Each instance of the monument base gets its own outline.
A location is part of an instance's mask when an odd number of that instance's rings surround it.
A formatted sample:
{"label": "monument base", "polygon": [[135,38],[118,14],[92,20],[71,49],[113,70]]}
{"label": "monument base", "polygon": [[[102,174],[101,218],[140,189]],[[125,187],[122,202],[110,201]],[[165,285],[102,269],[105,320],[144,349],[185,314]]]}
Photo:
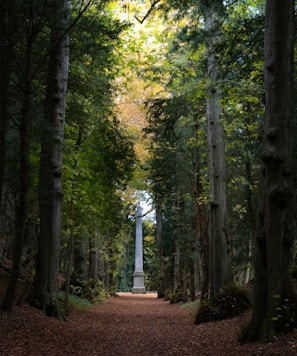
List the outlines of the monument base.
{"label": "monument base", "polygon": [[144,283],[144,278],[145,276],[143,272],[134,272],[133,279],[134,277],[134,281],[132,291],[131,289],[132,294],[144,294],[146,293],[146,289]]}
{"label": "monument base", "polygon": [[133,287],[131,291],[133,295],[134,294],[146,294],[146,288],[144,287],[141,288],[137,287]]}

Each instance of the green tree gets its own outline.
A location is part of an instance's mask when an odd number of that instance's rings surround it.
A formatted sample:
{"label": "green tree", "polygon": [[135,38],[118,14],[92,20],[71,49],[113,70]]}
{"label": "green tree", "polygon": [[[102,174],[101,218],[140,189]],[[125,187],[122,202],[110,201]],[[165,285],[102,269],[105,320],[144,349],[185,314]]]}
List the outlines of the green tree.
{"label": "green tree", "polygon": [[[195,161],[195,179],[188,193],[195,196],[196,226],[197,238],[204,237],[201,241],[201,256],[208,256],[207,234],[204,223],[206,220],[205,203],[211,201],[211,197],[206,198],[208,189],[218,187],[218,184],[208,184],[212,170],[206,172],[205,145],[206,135],[205,114],[209,119],[215,112],[219,129],[213,130],[217,135],[215,139],[216,143],[210,145],[211,150],[219,151],[216,164],[218,171],[214,176],[216,180],[223,178],[223,195],[229,197],[228,206],[224,203],[223,224],[231,226],[229,242],[223,237],[224,248],[219,249],[219,253],[234,255],[232,269],[238,271],[236,275],[237,281],[243,270],[247,271],[251,259],[254,225],[254,211],[256,207],[258,166],[256,156],[259,149],[259,128],[262,122],[263,107],[262,98],[262,62],[261,58],[263,31],[261,2],[250,4],[243,2],[229,3],[179,2],[169,1],[170,5],[179,10],[176,21],[179,21],[178,31],[174,31],[169,22],[165,38],[172,44],[165,47],[170,49],[165,55],[161,52],[159,61],[146,60],[150,65],[146,79],[153,78],[164,85],[163,96],[170,91],[170,96],[187,95],[188,107],[179,114],[187,118],[193,115],[195,119],[181,120],[178,124],[168,115],[163,125],[179,127],[182,121],[188,125],[195,125],[192,136],[188,135],[187,145],[183,146],[185,150],[193,149],[193,142],[196,142],[196,159],[193,151],[192,160],[188,161],[189,166]],[[220,274],[224,274],[227,282],[230,270],[227,258],[212,258]],[[205,29],[206,22],[205,17],[216,11],[214,22],[219,36],[213,36],[214,31],[210,31],[211,35]],[[208,111],[203,107],[206,87],[208,91],[207,102],[215,105],[207,105]],[[226,155],[227,172],[225,175],[224,160],[220,155]],[[219,282],[210,289],[218,290],[223,283]],[[216,204],[210,204],[209,215],[212,208],[216,212]],[[172,17],[169,6],[166,19]],[[160,107],[159,118],[166,111]],[[215,75],[215,81],[210,79],[209,74]],[[213,127],[213,120],[209,120],[209,127]],[[225,263],[225,268],[221,268],[220,263]],[[208,291],[208,280],[204,289]],[[160,137],[156,136],[155,141],[159,142]],[[223,147],[216,149],[221,143]],[[223,130],[225,145],[222,138]],[[239,35],[242,41],[237,41]],[[157,131],[158,124],[154,122]],[[223,234],[225,228],[220,228]],[[184,12],[187,8],[192,11]],[[203,18],[196,15],[203,14]],[[208,275],[206,268],[204,274]],[[242,95],[243,90],[247,95]]]}
{"label": "green tree", "polygon": [[[10,311],[12,307],[20,266],[28,216],[29,195],[31,187],[31,182],[32,173],[30,169],[30,162],[31,144],[32,136],[31,127],[34,120],[34,111],[32,107],[34,85],[34,81],[37,77],[36,71],[42,59],[35,57],[35,52],[38,47],[43,27],[39,21],[34,21],[34,17],[40,12],[40,5],[35,3],[29,5],[19,4],[19,9],[24,17],[18,17],[12,20],[9,6],[6,10],[7,18],[5,22],[10,29],[19,25],[26,35],[16,42],[14,39],[10,44],[10,36],[7,32],[5,40],[14,60],[13,69],[11,65],[7,68],[10,76],[14,75],[19,86],[17,101],[18,113],[13,112],[13,117],[17,120],[18,128],[18,167],[17,165],[18,178],[15,187],[17,191],[17,197],[15,211],[15,220],[16,228],[13,244],[13,257],[12,269],[5,297],[2,304],[2,309],[6,311]],[[3,119],[3,159],[6,160],[6,138],[7,114],[12,109],[5,100],[6,109]],[[11,88],[11,83],[8,81],[6,92],[2,92],[2,100],[5,96]]]}
{"label": "green tree", "polygon": [[[160,99],[149,102],[148,111],[149,125],[145,131],[152,136],[152,158],[150,164],[149,186],[156,206],[157,220],[156,225],[160,267],[160,285],[159,296],[164,295],[166,289],[182,292],[184,301],[187,299],[187,288],[190,287],[193,300],[197,287],[193,281],[185,276],[194,276],[194,272],[198,257],[198,238],[194,230],[194,220],[195,210],[194,193],[191,192],[197,176],[192,167],[195,159],[197,147],[193,146],[193,133],[196,127],[191,116],[190,104],[185,96],[168,99]],[[167,266],[163,265],[165,260],[170,261]],[[187,111],[187,116],[182,115]],[[188,123],[192,120],[192,124]]]}
{"label": "green tree", "polygon": [[[118,118],[118,113],[114,110],[113,91],[118,90],[115,84],[115,78],[122,65],[118,52],[122,45],[120,36],[127,28],[127,24],[115,19],[112,12],[107,11],[102,14],[102,8],[93,5],[77,25],[72,32],[70,73],[64,151],[64,179],[65,195],[63,211],[63,230],[65,238],[65,245],[70,245],[73,238],[73,247],[68,249],[67,258],[62,259],[62,265],[68,264],[69,268],[68,277],[72,270],[79,274],[81,269],[85,272],[82,277],[86,284],[88,278],[101,281],[104,287],[115,287],[119,260],[121,255],[120,240],[126,238],[124,233],[127,222],[127,213],[123,197],[132,172],[135,158],[133,146],[126,127]],[[69,263],[73,254],[73,248],[77,251],[82,250],[81,246],[85,246],[85,252],[81,254],[84,264]],[[89,255],[89,271],[87,271],[87,255]],[[63,250],[63,256],[67,255]]]}

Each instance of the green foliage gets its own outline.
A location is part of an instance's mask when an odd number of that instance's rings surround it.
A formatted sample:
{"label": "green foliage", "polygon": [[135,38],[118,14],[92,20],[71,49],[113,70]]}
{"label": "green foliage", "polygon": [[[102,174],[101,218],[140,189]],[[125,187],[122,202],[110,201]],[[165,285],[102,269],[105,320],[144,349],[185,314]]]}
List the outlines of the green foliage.
{"label": "green foliage", "polygon": [[[281,334],[285,334],[291,332],[297,328],[297,295],[295,292],[291,292],[286,298],[283,298],[279,295],[275,295],[273,298],[275,314],[270,320],[266,319],[266,320],[263,324],[262,333],[265,335],[261,335],[263,341],[267,341],[270,339],[269,334],[274,336],[276,333]],[[243,343],[255,341],[253,337],[251,338],[253,325],[252,320],[244,325],[241,329],[239,337],[239,341]]]}
{"label": "green foliage", "polygon": [[215,299],[211,301],[205,301],[199,305],[199,308],[196,317],[195,323],[198,324],[218,320],[226,319],[231,318],[238,315],[242,313],[251,307],[251,304],[248,295],[247,291],[243,288],[232,285],[222,288]]}
{"label": "green foliage", "polygon": [[147,220],[143,220],[143,265],[145,276],[145,283],[147,290],[154,291],[152,290],[157,290],[159,282],[159,274],[158,253],[157,244],[155,234],[155,227],[153,222]]}
{"label": "green foliage", "polygon": [[[189,203],[193,193],[194,175],[202,186],[197,199],[201,204],[207,204],[209,200],[207,196],[208,186],[206,156],[205,97],[206,71],[204,18],[200,2],[185,2],[165,1],[175,6],[179,15],[170,14],[174,19],[174,26],[168,20],[170,16],[166,17],[168,28],[166,32],[166,44],[158,54],[162,63],[162,71],[154,60],[147,57],[143,74],[147,80],[157,80],[165,86],[164,93],[147,103],[149,125],[145,130],[152,137],[151,154],[148,164],[148,188],[152,193],[155,202],[162,205],[163,219],[163,236],[167,273],[173,275],[172,257],[175,242],[180,240],[184,255],[191,258],[197,252],[193,246],[194,252],[190,252],[191,238],[195,232],[191,228],[195,212],[193,204]],[[220,63],[219,87],[221,95],[221,118],[224,129],[227,171],[228,231],[232,245],[232,266],[236,281],[242,282],[244,278],[250,278],[253,249],[253,235],[256,224],[255,220],[257,207],[260,167],[257,157],[261,148],[260,139],[264,114],[263,95],[263,1],[251,2],[224,2],[225,13],[221,12],[222,30],[220,42],[215,45],[216,58]],[[193,170],[194,161],[197,165],[197,171]]]}
{"label": "green foliage", "polygon": [[[74,294],[70,294],[69,297],[69,309],[72,310],[80,311],[84,311],[91,307],[92,303],[89,300],[85,299],[82,298]],[[59,294],[59,299],[62,304],[64,297],[64,296],[62,293],[60,296]]]}
{"label": "green foliage", "polygon": [[[114,105],[114,93],[117,89],[115,80],[121,63],[119,52],[121,45],[120,37],[127,25],[114,18],[111,12],[102,11],[102,6],[94,4],[91,8],[81,19],[73,30],[71,36],[69,86],[67,105],[64,147],[63,182],[64,190],[63,219],[64,238],[70,240],[69,236],[74,235],[74,248],[80,246],[82,239],[88,249],[99,247],[95,244],[100,243],[101,255],[108,267],[108,271],[103,271],[109,279],[108,284],[115,283],[117,277],[118,265],[121,261],[123,242],[126,238],[126,228],[128,212],[123,197],[134,168],[135,155],[132,141],[125,124],[119,121]],[[96,300],[98,290],[97,286],[89,291],[83,290],[77,290],[81,294],[88,293],[90,299]],[[94,231],[99,231],[100,237],[95,241]],[[62,254],[66,255],[66,242]]]}
{"label": "green foliage", "polygon": [[115,294],[113,290],[107,290],[103,285],[101,281],[97,281],[90,279],[86,282],[79,278],[78,276],[72,275],[72,278],[70,286],[70,293],[82,299],[87,300],[93,304],[96,303],[101,303],[111,296]]}
{"label": "green foliage", "polygon": [[183,292],[178,290],[170,293],[169,293],[168,297],[165,299],[169,300],[170,304],[172,304],[182,302],[184,301]]}
{"label": "green foliage", "polygon": [[196,312],[198,307],[200,303],[200,301],[201,300],[197,299],[196,300],[182,304],[181,307],[183,309],[190,309]]}
{"label": "green foliage", "polygon": [[297,328],[297,293],[292,293],[286,298],[282,298],[278,295],[274,296],[274,299],[276,314],[269,320],[274,324],[276,333],[287,333]]}

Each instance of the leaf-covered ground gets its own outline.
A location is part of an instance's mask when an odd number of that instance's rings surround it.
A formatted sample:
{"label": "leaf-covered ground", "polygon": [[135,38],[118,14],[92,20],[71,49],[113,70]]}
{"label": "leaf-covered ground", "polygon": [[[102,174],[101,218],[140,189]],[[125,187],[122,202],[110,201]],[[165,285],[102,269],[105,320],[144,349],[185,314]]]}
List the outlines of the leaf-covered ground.
{"label": "leaf-covered ground", "polygon": [[278,337],[273,344],[255,344],[240,345],[237,341],[238,332],[248,315],[243,316],[229,320],[199,325],[193,324],[194,312],[193,308],[167,302],[156,298],[156,294],[136,295],[120,293],[117,297],[110,298],[105,304],[93,306],[85,311],[77,311],[70,313],[67,323],[43,316],[39,311],[27,306],[15,307],[11,314],[0,313],[0,355],[10,355],[14,356],[23,355],[64,355],[127,355],[131,356],[192,355],[220,355],[236,356],[245,355],[277,355],[282,356],[297,355],[297,333]]}

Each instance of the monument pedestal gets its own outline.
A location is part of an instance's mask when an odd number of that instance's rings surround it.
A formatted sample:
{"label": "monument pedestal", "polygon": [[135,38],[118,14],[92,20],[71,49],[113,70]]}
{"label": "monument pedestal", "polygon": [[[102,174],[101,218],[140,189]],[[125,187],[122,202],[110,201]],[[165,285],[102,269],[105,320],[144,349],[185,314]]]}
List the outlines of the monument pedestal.
{"label": "monument pedestal", "polygon": [[145,276],[143,272],[134,272],[133,277],[134,281],[133,283],[132,294],[145,294],[146,292],[146,288],[144,284],[144,278]]}

